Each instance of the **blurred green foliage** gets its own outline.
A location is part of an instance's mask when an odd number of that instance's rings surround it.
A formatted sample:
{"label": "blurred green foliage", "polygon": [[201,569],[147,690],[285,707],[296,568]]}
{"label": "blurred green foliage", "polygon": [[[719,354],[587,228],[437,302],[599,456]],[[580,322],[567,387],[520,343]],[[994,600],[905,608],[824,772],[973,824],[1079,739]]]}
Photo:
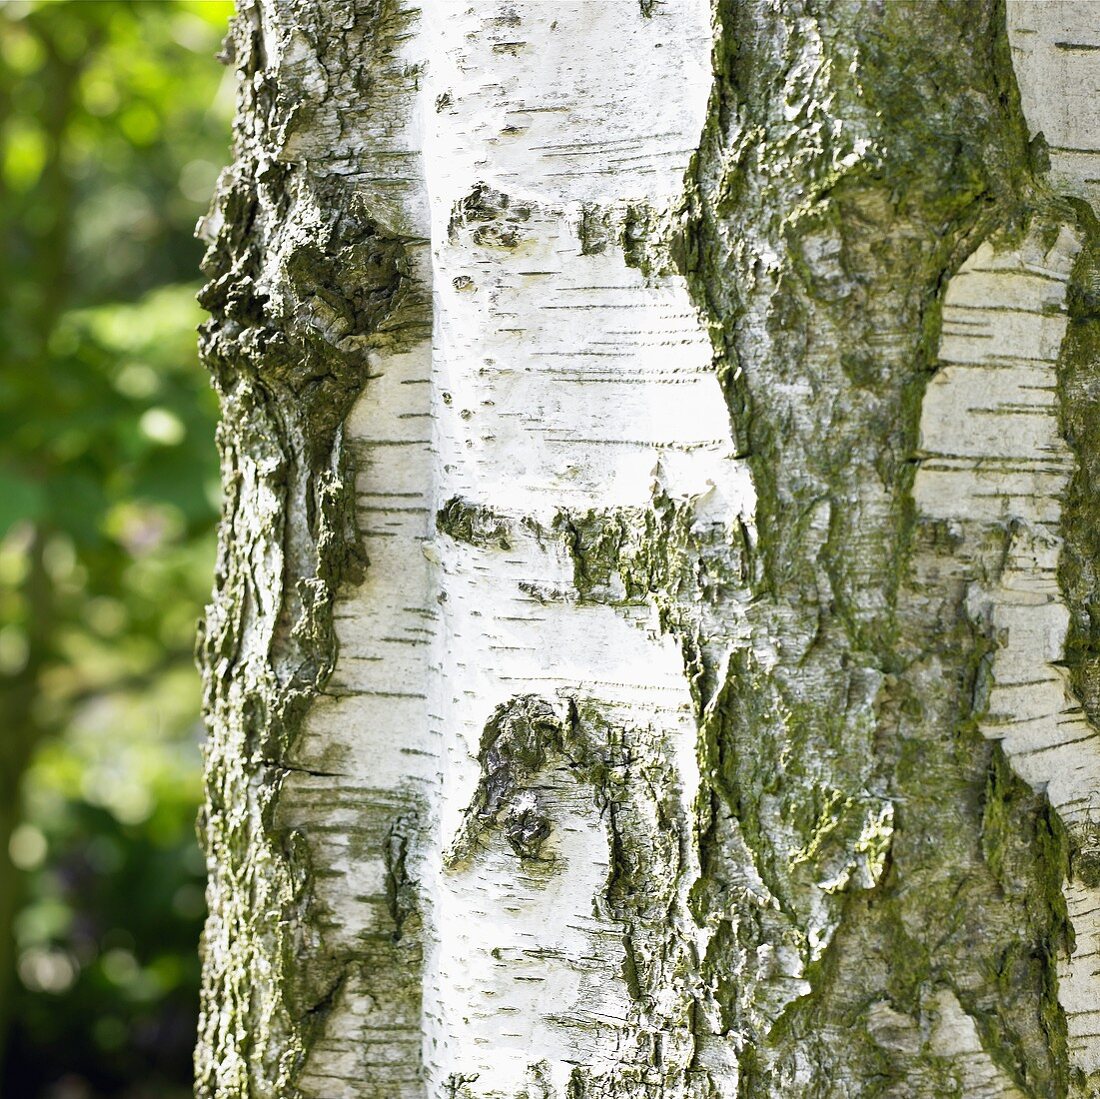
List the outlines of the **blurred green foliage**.
{"label": "blurred green foliage", "polygon": [[199,687],[190,656],[196,618],[210,586],[217,496],[213,398],[195,357],[199,247],[191,235],[227,154],[233,83],[213,59],[233,5],[186,0],[0,1],[0,221],[5,261],[0,290],[0,866],[0,1040],[4,1047],[3,1096],[51,1099],[188,1096],[196,1010],[203,873],[193,824],[199,797]]}

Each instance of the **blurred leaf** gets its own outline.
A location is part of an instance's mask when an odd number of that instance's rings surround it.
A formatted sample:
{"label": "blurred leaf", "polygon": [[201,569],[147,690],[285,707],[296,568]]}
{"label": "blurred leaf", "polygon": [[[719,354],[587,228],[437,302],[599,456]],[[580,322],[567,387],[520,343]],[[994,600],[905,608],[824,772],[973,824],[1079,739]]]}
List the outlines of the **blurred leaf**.
{"label": "blurred leaf", "polygon": [[21,520],[34,520],[41,517],[46,507],[46,495],[39,483],[16,473],[0,468],[0,539],[4,536],[15,523]]}
{"label": "blurred leaf", "polygon": [[37,182],[45,163],[48,151],[45,134],[31,119],[17,118],[9,126],[5,142],[3,164],[3,177],[7,185],[15,191],[27,191]]}

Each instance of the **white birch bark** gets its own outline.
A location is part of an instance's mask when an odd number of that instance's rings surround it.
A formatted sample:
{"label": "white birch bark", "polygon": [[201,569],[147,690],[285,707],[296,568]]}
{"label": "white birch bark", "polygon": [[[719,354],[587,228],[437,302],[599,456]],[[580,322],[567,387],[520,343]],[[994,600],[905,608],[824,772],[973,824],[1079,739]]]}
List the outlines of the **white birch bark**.
{"label": "white birch bark", "polygon": [[1100,448],[1100,338],[1094,333],[1100,25],[1088,0],[949,5],[678,0],[264,1],[243,5],[232,36],[243,83],[236,159],[209,219],[206,357],[223,398],[227,505],[216,598],[206,621],[210,899],[197,1073],[199,1096],[415,1096],[1100,1096],[1099,667],[1088,616],[1100,583],[1090,556],[1100,505],[1090,479]]}

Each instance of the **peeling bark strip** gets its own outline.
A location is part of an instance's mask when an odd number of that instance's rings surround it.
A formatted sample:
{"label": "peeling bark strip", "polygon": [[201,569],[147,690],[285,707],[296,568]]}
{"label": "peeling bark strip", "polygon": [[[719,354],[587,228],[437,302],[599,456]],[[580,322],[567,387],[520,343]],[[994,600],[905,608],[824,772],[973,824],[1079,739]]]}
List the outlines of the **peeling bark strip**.
{"label": "peeling bark strip", "polygon": [[221,396],[226,503],[216,589],[202,639],[208,719],[206,841],[211,874],[196,1093],[199,1097],[550,1097],[1100,1097],[1100,632],[1100,432],[1097,175],[1100,28],[1090,2],[772,0],[476,0],[244,0],[228,43],[241,76],[236,155],[208,219],[203,352]]}

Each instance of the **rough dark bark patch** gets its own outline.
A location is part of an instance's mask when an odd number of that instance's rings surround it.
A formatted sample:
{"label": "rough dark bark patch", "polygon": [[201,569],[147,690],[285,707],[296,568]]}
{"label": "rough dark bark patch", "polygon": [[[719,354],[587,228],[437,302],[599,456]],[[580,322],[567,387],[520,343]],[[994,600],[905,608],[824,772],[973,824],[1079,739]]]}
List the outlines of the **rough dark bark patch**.
{"label": "rough dark bark patch", "polygon": [[[691,228],[682,246],[682,264],[710,321],[736,438],[751,462],[757,488],[759,545],[752,550],[754,650],[735,660],[701,714],[709,755],[713,825],[703,839],[705,875],[697,915],[735,912],[702,965],[714,976],[730,1025],[747,1033],[740,1094],[802,1096],[868,1094],[951,1095],[961,1084],[920,1035],[937,988],[947,988],[977,1023],[985,1050],[1027,1095],[1066,1095],[1065,1023],[1056,999],[1054,960],[1067,935],[1061,888],[1067,842],[1044,801],[1013,778],[999,750],[981,737],[983,656],[993,642],[965,608],[965,582],[940,531],[914,514],[911,492],[921,395],[935,366],[939,305],[947,279],[982,238],[1012,232],[1050,207],[1027,173],[1027,133],[1019,112],[1000,5],[902,3],[763,6],[720,2],[712,112],[691,178]],[[802,943],[809,993],[753,992],[729,979],[735,954],[790,937]],[[853,847],[870,807],[896,805],[880,874],[863,889],[822,898],[816,883]],[[720,819],[730,812],[777,907],[755,914],[722,883],[731,875]],[[824,899],[835,932],[815,959],[806,932]],[[938,556],[949,583],[917,575],[914,562]],[[813,857],[791,864],[791,848],[813,849]],[[995,545],[975,555],[995,570]]]}
{"label": "rough dark bark patch", "polygon": [[[1096,598],[1100,588],[1100,495],[1096,492],[1100,481],[1100,226],[1093,211],[1083,203],[1073,204],[1085,241],[1070,281],[1068,297],[1069,325],[1060,360],[1059,383],[1063,432],[1075,455],[1077,465],[1063,504],[1063,548],[1059,579],[1071,615],[1065,655],[1074,691],[1094,727],[1100,727],[1100,607]],[[1071,859],[1072,873],[1091,887],[1100,887],[1100,830],[1094,828],[1074,834]]]}
{"label": "rough dark bark patch", "polygon": [[[241,74],[235,162],[223,177],[207,227],[206,284],[200,300],[212,316],[202,329],[201,351],[222,400],[221,447],[225,498],[215,592],[200,642],[211,739],[207,749],[207,806],[202,824],[210,870],[205,976],[197,1065],[197,1094],[290,1097],[308,1045],[338,996],[349,963],[326,948],[312,909],[309,843],[279,822],[279,798],[295,740],[311,701],[322,691],[337,659],[331,607],[341,585],[357,581],[366,565],[354,513],[354,467],[343,441],[343,421],[369,381],[368,352],[424,332],[424,302],[413,286],[404,236],[383,226],[344,178],[299,153],[372,108],[371,88],[355,75],[371,49],[384,50],[394,16],[388,4],[314,5],[296,30],[316,47],[310,61],[328,74],[327,99],[312,100],[305,68],[266,57],[259,9],[246,4],[232,26],[226,49]],[[408,925],[401,838],[392,841],[395,920],[403,931]]]}

